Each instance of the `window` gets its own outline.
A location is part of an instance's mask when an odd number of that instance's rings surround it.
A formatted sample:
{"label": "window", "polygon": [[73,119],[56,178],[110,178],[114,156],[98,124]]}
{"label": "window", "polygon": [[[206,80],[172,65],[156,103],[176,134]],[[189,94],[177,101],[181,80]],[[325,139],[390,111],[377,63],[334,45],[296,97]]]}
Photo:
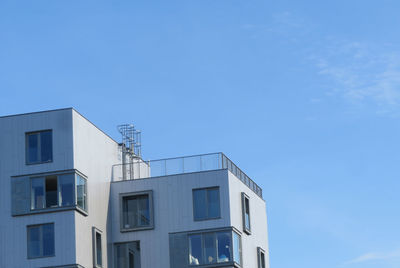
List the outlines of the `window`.
{"label": "window", "polygon": [[251,234],[251,230],[250,215],[250,209],[249,198],[243,191],[242,194],[242,208],[243,226],[243,231],[248,234]]}
{"label": "window", "polygon": [[76,177],[76,183],[77,201],[77,206],[81,208],[85,211],[87,211],[87,190],[86,179],[78,175]]}
{"label": "window", "polygon": [[34,258],[47,257],[55,256],[54,226],[53,222],[48,224],[37,225],[27,226],[27,238],[28,258],[30,259]]}
{"label": "window", "polygon": [[259,247],[257,248],[258,262],[258,268],[266,268],[265,259],[265,251]]}
{"label": "window", "polygon": [[26,133],[26,164],[33,164],[49,162],[53,161],[52,142],[52,130],[45,130],[47,131],[34,132],[30,133]]}
{"label": "window", "polygon": [[219,187],[212,187],[214,188],[194,189],[193,192],[193,202],[194,220],[196,221],[200,220],[215,219],[220,217],[220,206]]}
{"label": "window", "polygon": [[152,191],[147,191],[145,192],[141,192],[125,194],[121,194],[121,217],[121,231],[132,231],[137,230],[150,229],[154,227],[153,207],[153,203]]}
{"label": "window", "polygon": [[102,236],[101,231],[94,227],[92,228],[93,238],[93,259],[94,267],[103,267],[102,260]]}
{"label": "window", "polygon": [[[86,211],[87,211],[86,180],[81,176],[73,174],[63,174],[59,175],[52,175],[41,177],[35,177],[31,178],[31,210],[62,207],[70,207],[77,206]],[[76,200],[74,199],[75,195],[75,179],[76,181]]]}
{"label": "window", "polygon": [[116,268],[140,268],[140,243],[138,242],[130,242],[126,243],[121,243],[115,244],[114,249],[115,249],[114,266]]}
{"label": "window", "polygon": [[223,231],[209,232],[197,234],[192,234],[188,236],[189,240],[189,265],[193,266],[204,265],[209,265],[225,263],[229,264],[234,263],[241,265],[241,236],[234,231],[230,230],[225,230]]}

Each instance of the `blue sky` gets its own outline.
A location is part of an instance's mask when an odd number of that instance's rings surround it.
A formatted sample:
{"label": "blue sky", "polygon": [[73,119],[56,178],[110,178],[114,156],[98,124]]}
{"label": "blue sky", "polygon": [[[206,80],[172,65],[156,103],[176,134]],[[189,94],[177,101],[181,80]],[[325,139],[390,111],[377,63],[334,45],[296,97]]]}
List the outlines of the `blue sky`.
{"label": "blue sky", "polygon": [[116,124],[133,123],[142,130],[143,155],[147,159],[220,151],[224,152],[263,188],[268,208],[271,268],[400,268],[400,184],[398,176],[400,172],[400,125],[400,3],[396,1],[349,0],[323,1],[196,0],[144,1],[38,0],[34,1],[2,0],[0,4],[0,114],[4,115],[66,107],[74,107],[115,139],[119,139]]}

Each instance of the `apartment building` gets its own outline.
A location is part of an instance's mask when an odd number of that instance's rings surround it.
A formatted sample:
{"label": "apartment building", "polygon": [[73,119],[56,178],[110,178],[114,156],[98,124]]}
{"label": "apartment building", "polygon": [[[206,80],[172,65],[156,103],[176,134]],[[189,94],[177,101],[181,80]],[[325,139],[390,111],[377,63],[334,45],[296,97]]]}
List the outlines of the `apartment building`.
{"label": "apartment building", "polygon": [[47,267],[162,268],[214,267],[269,268],[266,204],[262,196],[262,189],[222,153],[218,153],[145,161],[141,158],[138,143],[138,134],[131,125],[121,126],[122,142],[115,141],[72,108],[0,117],[0,267],[9,268]]}

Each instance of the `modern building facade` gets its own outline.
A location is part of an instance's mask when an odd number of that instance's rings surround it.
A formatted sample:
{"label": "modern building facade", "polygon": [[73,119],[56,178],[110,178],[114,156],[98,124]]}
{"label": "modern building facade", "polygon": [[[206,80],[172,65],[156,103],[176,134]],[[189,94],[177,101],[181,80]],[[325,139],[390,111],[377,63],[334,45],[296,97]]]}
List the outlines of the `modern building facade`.
{"label": "modern building facade", "polygon": [[[119,144],[72,108],[0,117],[0,268],[48,267],[161,268],[214,267],[269,268],[266,204],[262,196],[262,191],[253,181],[222,153],[217,153],[149,161],[143,161],[137,148],[125,141]],[[132,134],[133,128],[128,128],[128,135]]]}

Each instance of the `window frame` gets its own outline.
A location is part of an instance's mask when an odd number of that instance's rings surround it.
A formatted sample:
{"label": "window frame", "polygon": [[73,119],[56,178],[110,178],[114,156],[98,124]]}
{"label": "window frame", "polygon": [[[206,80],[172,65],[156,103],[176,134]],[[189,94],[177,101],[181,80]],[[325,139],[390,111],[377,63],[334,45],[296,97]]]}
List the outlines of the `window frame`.
{"label": "window frame", "polygon": [[[224,267],[229,266],[238,267],[242,267],[243,260],[242,247],[242,237],[241,233],[233,227],[229,228],[213,229],[191,232],[187,233],[187,252],[188,254],[187,259],[187,263],[188,267]],[[218,242],[217,233],[223,233],[228,231],[230,235],[230,243],[231,247],[230,252],[231,255],[229,261],[225,262],[218,262]],[[194,265],[190,264],[191,246],[190,237],[196,235],[201,235],[201,242],[202,262],[198,265]],[[216,258],[216,262],[208,264],[203,263],[206,257],[205,255],[204,236],[212,233],[214,239],[215,247]],[[238,235],[239,239],[240,250],[239,251],[241,263],[237,263],[234,259],[234,242],[233,233],[235,233]]]}
{"label": "window frame", "polygon": [[[102,268],[103,266],[104,260],[103,255],[104,257],[103,250],[103,244],[102,231],[93,226],[92,229],[92,240],[93,250],[92,248],[93,254],[93,267],[98,268]],[[97,234],[101,235],[100,236],[100,240],[101,260],[101,264],[98,264],[97,259],[98,255],[97,244]]]}
{"label": "window frame", "polygon": [[[243,230],[246,234],[251,235],[251,222],[250,203],[250,197],[244,192],[241,193],[242,212],[242,220]],[[249,226],[247,229],[246,222],[246,214],[247,210],[246,205],[246,199],[248,203],[248,214],[249,222]]]}
{"label": "window frame", "polygon": [[[155,228],[154,219],[154,215],[153,190],[145,190],[147,191],[143,191],[124,193],[120,193],[119,197],[120,201],[120,232],[125,232],[138,231],[154,229]],[[137,196],[144,196],[142,195],[147,195],[149,200],[149,213],[150,221],[148,226],[144,226],[134,227],[125,228],[124,223],[124,199],[127,198]]]}
{"label": "window frame", "polygon": [[[35,224],[26,226],[27,234],[27,259],[29,260],[43,258],[48,258],[55,257],[56,255],[56,251],[55,224],[54,222],[49,222],[47,223]],[[36,227],[39,227],[40,233],[39,240],[40,238],[40,245],[39,243],[41,253],[42,253],[40,256],[34,257],[30,256],[29,238],[30,230],[31,229]],[[43,226],[45,226],[46,225],[53,225],[53,252],[55,252],[51,255],[48,255],[44,256],[43,254],[44,243],[43,234]]]}
{"label": "window frame", "polygon": [[[53,142],[53,129],[44,129],[46,130],[33,131],[29,132],[25,132],[25,161],[26,165],[33,165],[53,162],[54,156],[54,152],[53,154],[54,149]],[[41,141],[40,137],[42,132],[50,132],[51,134],[51,160],[42,161],[41,157],[42,148],[41,145]],[[39,134],[37,139],[38,143],[38,150],[37,154],[38,158],[40,158],[38,161],[32,162],[29,161],[29,135]]]}
{"label": "window frame", "polygon": [[[208,187],[198,188],[192,189],[192,202],[193,220],[196,221],[201,221],[212,220],[221,219],[221,207],[220,186],[210,186],[212,187]],[[196,218],[195,213],[195,203],[194,192],[196,191],[200,191],[204,190],[206,191],[206,200],[205,205],[207,213],[206,212],[207,216],[203,218]],[[218,214],[220,214],[216,217],[209,217],[208,206],[209,208],[208,195],[208,190],[214,190],[217,189],[218,191],[218,201],[219,207]]]}
{"label": "window frame", "polygon": [[[258,268],[267,268],[266,267],[265,252],[266,251],[261,248],[262,247],[257,247],[257,258]],[[262,255],[264,258],[264,267],[262,265]]]}
{"label": "window frame", "polygon": [[[83,175],[75,170],[74,171],[59,173],[49,173],[32,176],[28,176],[30,186],[29,191],[30,199],[29,197],[30,203],[30,212],[35,213],[50,212],[60,210],[76,209],[84,215],[87,216],[88,214],[88,203],[87,182],[87,178]],[[62,204],[62,199],[60,199],[61,192],[60,181],[60,176],[64,175],[69,175],[73,176],[73,182],[72,180],[73,185],[72,196],[73,204],[64,206]],[[46,178],[51,176],[55,176],[57,180],[57,206],[47,207],[46,200]],[[35,179],[42,179],[43,199],[43,208],[35,208],[33,202],[34,202],[32,188],[32,181]],[[86,208],[83,208],[78,205],[77,184],[77,178],[80,177],[85,181],[85,188],[86,196],[85,194],[86,202]]]}

